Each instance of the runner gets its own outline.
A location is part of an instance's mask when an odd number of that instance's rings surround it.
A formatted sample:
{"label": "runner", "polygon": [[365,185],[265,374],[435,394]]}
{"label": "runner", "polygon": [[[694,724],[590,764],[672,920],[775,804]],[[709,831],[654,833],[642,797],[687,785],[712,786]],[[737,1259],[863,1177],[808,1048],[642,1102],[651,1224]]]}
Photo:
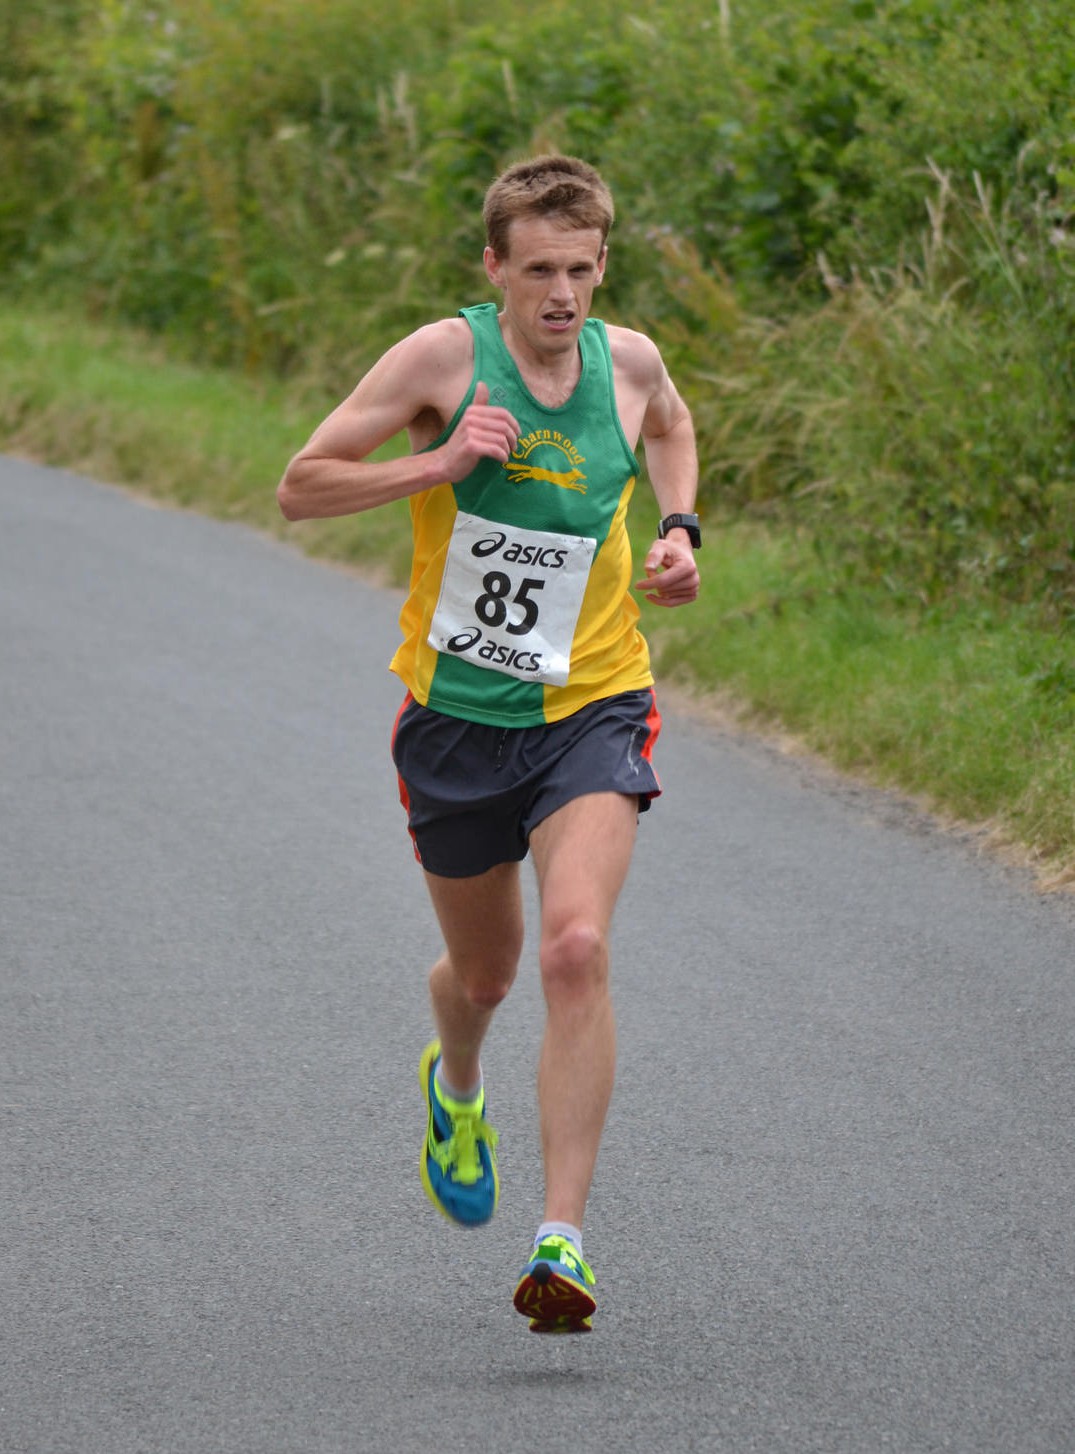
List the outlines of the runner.
{"label": "runner", "polygon": [[[651,339],[589,317],[593,291],[603,281],[614,202],[599,173],[576,157],[546,156],[513,165],[494,182],[485,197],[485,271],[500,297],[419,329],[387,351],[291,462],[277,491],[288,520],[346,515],[409,496],[414,540],[410,589],[401,616],[403,640],[390,665],[408,688],[391,741],[409,828],[445,944],[429,980],[436,1039],[424,1049],[418,1068],[428,1119],[419,1168],[427,1196],[448,1219],[471,1228],[491,1219],[499,1196],[495,1133],[487,1118],[480,1052],[494,1013],[514,980],[524,938],[519,863],[530,851],[541,903],[540,966],[546,1009],[537,1087],[545,1182],[545,1215],[515,1288],[514,1303],[535,1332],[589,1332],[595,1307],[594,1274],[582,1256],[582,1224],[614,1080],[615,1032],[609,985],[608,929],[631,859],[639,815],[661,791],[651,759],[660,724],[633,584],[625,515],[640,467],[634,448],[641,441],[661,520],[635,590],[653,606],[677,607],[697,597],[696,449],[690,416]],[[372,453],[405,428],[413,452],[390,462],[373,462]]]}

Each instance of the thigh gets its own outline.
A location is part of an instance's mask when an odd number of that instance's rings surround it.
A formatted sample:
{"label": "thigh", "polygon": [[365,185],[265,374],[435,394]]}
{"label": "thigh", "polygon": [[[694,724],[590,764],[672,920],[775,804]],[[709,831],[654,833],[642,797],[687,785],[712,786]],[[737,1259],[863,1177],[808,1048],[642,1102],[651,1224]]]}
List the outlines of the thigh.
{"label": "thigh", "polygon": [[553,933],[574,920],[584,919],[605,934],[627,875],[637,833],[638,803],[636,797],[606,792],[577,796],[542,821],[531,833],[530,843],[541,896],[543,933]]}
{"label": "thigh", "polygon": [[519,868],[517,863],[505,863],[470,878],[445,877],[427,872],[425,878],[448,955],[457,974],[469,984],[513,974],[522,950],[524,928]]}

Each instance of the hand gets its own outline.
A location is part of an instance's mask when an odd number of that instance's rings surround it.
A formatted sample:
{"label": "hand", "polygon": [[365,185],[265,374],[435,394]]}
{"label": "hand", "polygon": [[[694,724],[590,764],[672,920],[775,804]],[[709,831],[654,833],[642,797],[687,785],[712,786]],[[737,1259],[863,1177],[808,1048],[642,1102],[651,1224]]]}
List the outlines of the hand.
{"label": "hand", "polygon": [[518,442],[521,427],[506,408],[488,405],[489,391],[486,382],[478,381],[473,401],[466,409],[455,430],[439,451],[444,469],[444,479],[454,483],[465,479],[483,458],[490,458],[505,463]]}
{"label": "hand", "polygon": [[640,590],[652,604],[669,607],[692,603],[698,595],[700,580],[693,549],[685,532],[674,530],[666,538],[655,540],[643,562],[647,577],[635,583],[635,589]]}

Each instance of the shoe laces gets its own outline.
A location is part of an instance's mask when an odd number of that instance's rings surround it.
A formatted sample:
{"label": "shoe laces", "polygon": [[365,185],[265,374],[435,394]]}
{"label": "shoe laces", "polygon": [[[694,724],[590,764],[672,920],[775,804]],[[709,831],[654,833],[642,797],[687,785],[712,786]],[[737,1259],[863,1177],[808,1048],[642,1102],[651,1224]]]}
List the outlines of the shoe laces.
{"label": "shoe laces", "polygon": [[471,1108],[459,1108],[454,1102],[450,1109],[440,1102],[452,1126],[452,1134],[437,1144],[434,1151],[436,1159],[442,1170],[458,1184],[471,1186],[481,1180],[484,1174],[479,1151],[479,1143],[485,1143],[492,1151],[497,1146],[498,1134],[484,1119],[484,1104]]}

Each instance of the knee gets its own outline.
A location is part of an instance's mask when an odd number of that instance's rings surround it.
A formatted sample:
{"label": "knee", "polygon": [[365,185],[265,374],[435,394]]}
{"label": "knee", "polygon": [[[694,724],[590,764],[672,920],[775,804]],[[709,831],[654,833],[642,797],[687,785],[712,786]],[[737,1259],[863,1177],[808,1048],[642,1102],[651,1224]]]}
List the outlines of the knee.
{"label": "knee", "polygon": [[467,965],[459,977],[465,995],[470,1004],[477,1009],[494,1010],[505,999],[516,977],[519,955],[505,944],[499,952]]}
{"label": "knee", "polygon": [[465,990],[468,1001],[473,1007],[483,1010],[494,1010],[500,1005],[507,995],[514,978],[514,972],[506,976],[494,979],[485,979],[465,984]]}
{"label": "knee", "polygon": [[477,958],[455,961],[446,952],[434,965],[430,975],[430,987],[435,999],[441,994],[446,994],[479,1010],[494,1010],[506,997],[516,976],[518,957],[510,952],[508,946],[503,946],[498,954],[487,954]]}
{"label": "knee", "polygon": [[607,983],[608,961],[606,937],[597,927],[586,921],[575,921],[543,941],[540,955],[542,982],[547,999],[578,999],[603,989]]}

